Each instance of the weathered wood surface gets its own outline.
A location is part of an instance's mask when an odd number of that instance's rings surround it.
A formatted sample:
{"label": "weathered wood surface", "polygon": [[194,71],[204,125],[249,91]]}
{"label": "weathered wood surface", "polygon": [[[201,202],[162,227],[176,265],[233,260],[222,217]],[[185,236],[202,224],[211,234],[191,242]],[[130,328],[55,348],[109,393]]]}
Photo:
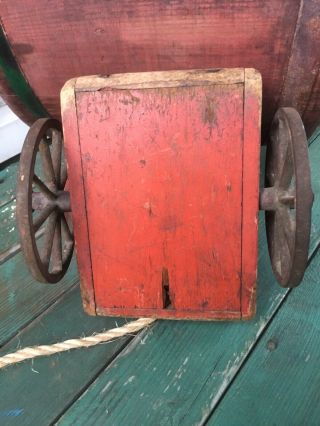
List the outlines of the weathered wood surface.
{"label": "weathered wood surface", "polygon": [[[256,70],[239,68],[230,70],[197,70],[113,75],[109,77],[84,77],[68,82],[62,93],[62,105],[65,143],[68,162],[72,205],[77,206],[72,212],[78,254],[90,249],[90,257],[82,254],[80,267],[87,270],[81,276],[83,282],[89,282],[92,274],[95,298],[89,310],[101,315],[152,316],[165,318],[226,319],[251,317],[255,310],[255,291],[257,260],[257,229],[261,99],[261,76]],[[82,239],[87,224],[89,239]],[[79,184],[79,174],[83,176],[84,189]],[[107,229],[108,239],[100,230]],[[80,147],[74,148],[78,137]]]}
{"label": "weathered wood surface", "polygon": [[18,163],[17,158],[13,159],[13,160],[0,164],[0,207],[2,207],[13,199],[15,198],[15,190],[17,177]]}
{"label": "weathered wood surface", "polygon": [[78,282],[78,274],[74,258],[69,270],[61,282],[56,285],[46,285],[35,282],[27,269],[21,253],[19,253],[0,266],[0,346],[33,320],[37,316],[44,311],[59,297]]}
{"label": "weathered wood surface", "polygon": [[[18,254],[1,258],[0,277],[0,354],[3,355],[18,348],[37,344],[41,341],[48,344],[63,340],[69,337],[79,337],[112,328],[125,322],[125,319],[99,318],[89,317],[83,312],[78,284],[78,274],[74,258],[67,274],[58,285],[43,285],[33,280],[18,249]],[[66,358],[60,355],[49,359],[42,359],[39,364],[32,361],[19,366],[19,369],[0,371],[0,424],[42,424],[54,421],[77,396],[96,376],[104,365],[108,364],[132,337],[127,337],[108,344],[99,345],[91,351],[81,351],[77,354],[68,353]],[[15,199],[5,202],[0,211],[0,232],[3,237],[0,241],[0,248],[11,249],[19,244],[16,229],[8,235],[8,229],[15,226],[15,218],[11,215],[15,208]],[[10,186],[13,181],[15,185],[17,164],[13,162],[9,167],[4,167],[6,188],[1,187],[4,200],[9,187],[10,198],[15,196],[15,186]],[[38,406],[40,410],[35,409],[34,401],[42,401]],[[79,375],[79,365],[85,366]],[[68,387],[64,385],[61,391],[61,383],[68,383]],[[14,403],[12,399],[13,395],[17,396]]]}
{"label": "weathered wood surface", "polygon": [[[16,219],[16,185],[19,168],[19,164],[18,157],[16,157],[0,165],[0,236],[1,234],[0,243],[0,265],[7,259],[20,250],[20,244]],[[37,158],[36,162],[36,166],[37,175],[41,178],[43,178],[43,171],[41,166],[41,162]],[[38,232],[39,233],[43,232],[43,229]]]}
{"label": "weathered wood surface", "polygon": [[34,94],[23,73],[18,62],[13,53],[10,45],[7,40],[5,32],[0,23],[0,92],[2,97],[14,112],[23,120],[30,125],[36,118],[44,117],[48,114],[45,109],[41,104]]}
{"label": "weathered wood surface", "polygon": [[[51,424],[78,397],[100,372],[118,353],[132,337],[126,337],[107,344],[101,344],[86,350],[77,350],[55,355],[50,357],[32,360],[0,371],[0,425],[44,425]],[[23,330],[0,350],[0,356],[13,351],[21,347],[36,345],[40,343],[47,344],[55,343],[70,338],[75,338],[123,325],[126,320],[101,317],[90,317],[84,313],[78,286],[69,291],[46,311],[42,313],[27,327]]]}
{"label": "weathered wood surface", "polygon": [[[67,412],[61,420],[61,425],[76,424],[82,421],[88,424],[100,424],[105,420],[109,424],[156,424],[160,418],[163,425],[176,424],[203,424],[249,356],[252,349],[277,310],[285,296],[285,290],[279,289],[273,278],[269,268],[261,269],[261,277],[259,281],[258,306],[257,318],[245,324],[202,324],[179,322],[175,323],[160,321],[141,338],[137,338],[134,354],[121,354],[109,368],[104,370],[83,396]],[[267,263],[266,252],[260,262]],[[107,388],[108,392],[102,391]]]}
{"label": "weathered wood surface", "polygon": [[[277,285],[272,274],[266,248],[263,221],[260,221],[260,237],[258,295],[258,311],[255,319],[247,323],[220,323],[216,324],[181,322],[175,323],[159,320],[144,336],[136,338],[135,354],[121,354],[96,380],[82,397],[61,418],[60,425],[76,424],[81,421],[87,424],[99,424],[106,421],[110,424],[202,424],[209,418],[212,411],[217,405],[246,360],[250,359],[250,353],[266,328],[272,321],[288,292]],[[316,195],[320,194],[319,180],[320,176],[319,163],[320,145],[314,142],[310,148],[310,156],[312,167],[313,188]],[[316,202],[313,211],[313,223],[310,256],[314,253],[320,242],[320,204]],[[301,308],[299,313],[304,314]]]}
{"label": "weathered wood surface", "polygon": [[[198,424],[210,418],[213,408],[218,407],[212,422],[219,425],[248,424],[248,415],[256,420],[255,424],[318,424],[319,406],[317,402],[318,368],[318,298],[317,274],[319,270],[319,253],[312,261],[301,288],[295,289],[291,294],[275,285],[266,250],[263,221],[260,221],[258,312],[255,320],[245,323],[203,323],[158,321],[155,326],[132,341],[128,353],[125,349],[119,357],[114,358],[126,342],[110,344],[49,357],[14,366],[0,372],[0,425],[47,424],[67,412],[60,420],[60,424],[159,424],[163,425],[182,424]],[[50,309],[54,296],[43,305],[44,293],[52,290],[37,283],[28,283],[27,272],[19,254],[0,267],[0,289],[7,288],[0,295],[0,302],[11,297],[10,288],[15,289],[16,303],[10,306],[17,311],[5,325],[0,318],[2,344],[8,342],[2,349],[2,354],[26,345],[52,342],[94,332],[114,325],[114,320],[105,318],[91,318],[82,313],[78,289],[65,292]],[[314,140],[310,152],[315,197],[310,255],[320,243],[320,209],[318,200],[320,192],[320,141]],[[266,343],[276,337],[278,345],[274,351],[266,350]],[[21,295],[33,288],[32,298]],[[277,385],[281,392],[278,399],[274,397]],[[1,282],[4,270],[7,278]],[[251,357],[255,366],[250,369]],[[16,271],[12,279],[9,271]],[[35,311],[39,296],[40,304]],[[30,300],[36,305],[30,306]],[[97,380],[88,387],[97,376]]]}
{"label": "weathered wood surface", "polygon": [[[29,323],[50,305],[69,288],[78,282],[78,275],[75,258],[69,271],[63,280],[56,286],[45,285],[34,282],[28,270],[20,251],[18,234],[15,215],[16,207],[15,193],[18,165],[17,159],[4,163],[0,171],[0,177],[1,181],[0,188],[0,272],[0,346],[18,332],[22,328]],[[13,257],[14,253],[18,253],[17,255]]]}
{"label": "weathered wood surface", "polygon": [[[269,123],[279,104],[296,107],[304,117],[309,135],[319,119],[319,63],[316,57],[320,40],[319,12],[320,4],[318,0],[270,0],[266,2],[259,0],[220,1],[202,0],[165,1],[151,0],[100,1],[58,0],[50,8],[46,1],[16,0],[13,8],[11,0],[3,0],[0,4],[1,25],[14,57],[20,68],[20,77],[26,81],[22,84],[5,60],[3,66],[4,83],[12,83],[12,74],[18,79],[10,85],[11,92],[19,96],[10,101],[19,108],[28,95],[30,99],[26,110],[38,112],[36,97],[38,97],[48,112],[56,117],[60,117],[59,93],[62,86],[69,79],[82,75],[161,70],[200,68],[245,67],[257,68],[262,73],[264,84],[264,102],[263,111],[265,124]],[[30,94],[30,87],[35,95]]]}
{"label": "weathered wood surface", "polygon": [[13,198],[12,200],[3,205],[0,209],[0,236],[1,234],[0,243],[0,264],[8,257],[3,254],[8,249],[17,243],[19,238],[17,229],[15,211],[16,213],[16,200]]}
{"label": "weathered wood surface", "polygon": [[298,426],[303,425],[314,426],[319,425],[320,407],[319,403],[320,361],[320,334],[319,330],[320,320],[320,289],[319,282],[320,260],[319,250],[307,271],[302,286],[290,292],[275,318],[267,329],[251,355],[249,360],[240,371],[235,381],[210,419],[207,425],[248,425],[248,418],[252,425],[272,425],[276,426],[285,425]]}

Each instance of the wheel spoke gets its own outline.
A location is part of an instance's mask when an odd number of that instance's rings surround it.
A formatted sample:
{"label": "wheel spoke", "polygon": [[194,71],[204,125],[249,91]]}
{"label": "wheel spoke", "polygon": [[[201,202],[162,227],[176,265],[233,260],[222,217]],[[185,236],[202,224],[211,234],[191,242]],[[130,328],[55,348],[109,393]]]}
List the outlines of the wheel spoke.
{"label": "wheel spoke", "polygon": [[[291,254],[287,244],[283,243],[285,244],[282,244],[280,252],[281,264],[281,274],[282,278],[285,278],[287,276],[289,269],[290,271],[292,261],[291,260]],[[283,228],[281,232],[280,230],[282,236],[281,241],[283,241],[284,237],[284,232]]]}
{"label": "wheel spoke", "polygon": [[47,205],[45,209],[41,211],[39,215],[35,218],[35,220],[33,224],[34,232],[36,232],[46,220],[50,215],[55,208],[56,207],[52,204],[53,205]]}
{"label": "wheel spoke", "polygon": [[292,253],[289,247],[286,237],[281,216],[277,210],[275,214],[273,235],[274,255],[272,258],[273,265],[278,272],[282,280],[286,280],[291,267],[292,261]]}
{"label": "wheel spoke", "polygon": [[293,174],[294,173],[293,168],[293,159],[290,145],[288,145],[284,154],[282,157],[282,161],[279,166],[279,187],[283,189],[288,189],[292,180]]}
{"label": "wheel spoke", "polygon": [[72,252],[74,247],[74,241],[68,241],[70,242],[65,242],[63,249],[63,262],[65,262],[68,258]]}
{"label": "wheel spoke", "polygon": [[56,180],[50,150],[50,148],[47,142],[43,140],[42,139],[39,146],[39,150],[41,157],[45,178],[49,187],[55,190],[56,188]]}
{"label": "wheel spoke", "polygon": [[285,206],[291,209],[294,209],[296,204],[296,192],[295,187],[293,187],[286,190],[279,194],[279,201]]}
{"label": "wheel spoke", "polygon": [[64,239],[68,242],[72,242],[73,240],[73,235],[70,230],[69,226],[66,219],[64,215],[63,216],[62,214],[61,219],[62,235]]}
{"label": "wheel spoke", "polygon": [[283,233],[285,241],[290,253],[290,257],[292,258],[293,254],[295,238],[295,222],[292,218],[290,212],[288,208],[280,208],[277,213]]}
{"label": "wheel spoke", "polygon": [[46,226],[43,244],[43,248],[41,251],[41,259],[44,264],[48,269],[49,266],[53,243],[57,218],[57,213],[55,210],[50,216],[48,220],[48,222]]}
{"label": "wheel spoke", "polygon": [[52,159],[55,177],[58,189],[59,187],[60,189],[61,177],[61,165],[62,145],[62,141],[61,134],[58,130],[54,129],[53,128],[52,135]]}
{"label": "wheel spoke", "polygon": [[62,252],[61,231],[61,216],[58,216],[56,223],[53,241],[51,260],[51,272],[53,273],[57,273],[61,271],[62,271]]}
{"label": "wheel spoke", "polygon": [[34,174],[33,178],[33,182],[38,189],[50,199],[53,200],[56,198],[55,194],[48,188],[46,184],[41,181],[39,177],[35,174]]}
{"label": "wheel spoke", "polygon": [[289,187],[293,174],[293,162],[290,139],[291,135],[286,122],[282,119],[278,118],[273,125],[268,156],[267,175],[269,181],[268,184],[272,186],[278,186],[283,189],[287,189]]}
{"label": "wheel spoke", "polygon": [[276,160],[274,155],[276,140],[276,135],[272,134],[269,142],[268,151],[268,156],[266,164],[266,173],[267,183],[266,181],[267,186],[272,187],[275,185],[275,166]]}
{"label": "wheel spoke", "polygon": [[272,219],[270,219],[271,223],[271,233],[273,242],[272,247],[272,262],[276,270],[278,271],[279,275],[281,275],[282,271],[281,259],[280,250],[281,245],[279,229],[279,222],[277,217],[276,212],[272,212]]}
{"label": "wheel spoke", "polygon": [[65,160],[62,164],[61,170],[60,185],[61,189],[64,189],[67,179],[67,166]]}
{"label": "wheel spoke", "polygon": [[61,223],[62,237],[64,241],[63,250],[63,263],[67,259],[73,250],[74,244],[74,238],[72,233],[71,233],[69,225],[64,215],[62,215],[61,219]]}

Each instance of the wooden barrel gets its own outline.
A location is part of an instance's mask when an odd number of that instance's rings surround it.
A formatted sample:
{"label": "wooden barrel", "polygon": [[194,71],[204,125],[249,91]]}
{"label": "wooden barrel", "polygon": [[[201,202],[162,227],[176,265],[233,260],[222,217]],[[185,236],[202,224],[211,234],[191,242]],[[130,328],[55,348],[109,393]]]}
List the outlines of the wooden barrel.
{"label": "wooden barrel", "polygon": [[320,122],[320,4],[319,0],[151,0],[58,0],[51,2],[44,0],[1,0],[0,5],[2,32],[0,36],[0,92],[10,106],[21,118],[30,123],[40,116],[49,115],[60,118],[59,92],[67,79],[83,75],[198,68],[253,67],[261,72],[263,80],[263,127],[266,131],[272,117],[279,106],[293,106],[301,113],[308,136]]}

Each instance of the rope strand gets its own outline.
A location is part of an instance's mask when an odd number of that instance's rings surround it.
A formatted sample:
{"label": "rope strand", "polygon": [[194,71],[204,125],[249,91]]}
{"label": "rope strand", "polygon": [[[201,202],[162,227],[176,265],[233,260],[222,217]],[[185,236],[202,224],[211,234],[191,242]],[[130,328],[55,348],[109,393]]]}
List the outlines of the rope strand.
{"label": "rope strand", "polygon": [[135,333],[152,324],[156,320],[152,318],[140,318],[137,320],[129,323],[123,326],[105,331],[92,336],[85,337],[78,339],[71,339],[50,345],[41,345],[33,347],[28,347],[0,357],[0,369],[19,362],[37,357],[50,355],[61,352],[84,347],[88,347],[113,340],[114,339],[119,338],[128,334]]}

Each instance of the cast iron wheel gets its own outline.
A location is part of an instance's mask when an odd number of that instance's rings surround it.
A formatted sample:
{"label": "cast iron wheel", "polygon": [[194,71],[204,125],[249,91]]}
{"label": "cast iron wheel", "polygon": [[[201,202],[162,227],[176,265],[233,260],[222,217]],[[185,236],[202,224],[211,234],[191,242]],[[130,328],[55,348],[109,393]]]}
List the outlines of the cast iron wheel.
{"label": "cast iron wheel", "polygon": [[266,211],[265,216],[268,247],[273,270],[278,282],[284,287],[295,287],[301,282],[307,265],[311,223],[311,210],[313,201],[308,154],[308,145],[303,123],[298,112],[293,108],[279,108],[272,122],[270,140],[267,146],[267,151],[265,181],[266,185],[260,196],[260,208]]}
{"label": "cast iron wheel", "polygon": [[[74,242],[73,234],[67,212],[71,212],[69,192],[65,190],[67,178],[67,169],[63,157],[63,140],[61,123],[55,119],[38,119],[30,129],[27,135],[21,152],[17,186],[17,222],[20,236],[22,251],[27,264],[34,278],[41,282],[56,283],[63,277],[66,272],[72,257]],[[40,163],[36,162],[39,153]],[[40,234],[44,234],[42,238],[37,238]],[[43,177],[39,175],[41,170]]]}

